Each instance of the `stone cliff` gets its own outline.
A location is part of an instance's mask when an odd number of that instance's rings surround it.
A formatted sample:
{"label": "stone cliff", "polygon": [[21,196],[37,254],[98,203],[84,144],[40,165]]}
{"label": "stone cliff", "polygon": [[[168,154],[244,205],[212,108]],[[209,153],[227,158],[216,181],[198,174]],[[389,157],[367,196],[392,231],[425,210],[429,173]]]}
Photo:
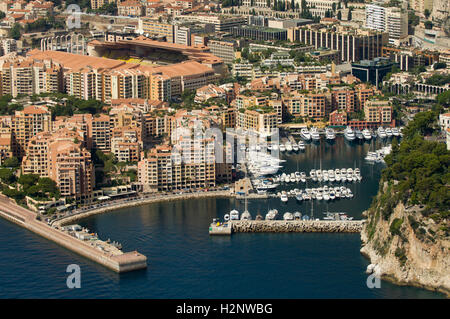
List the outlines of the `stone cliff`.
{"label": "stone cliff", "polygon": [[450,297],[450,239],[448,235],[448,221],[435,221],[432,216],[424,215],[425,207],[420,205],[409,206],[405,207],[402,201],[397,199],[396,194],[387,182],[383,182],[382,186],[370,209],[364,213],[368,219],[361,232],[362,246],[361,253],[368,258],[376,269],[381,278],[391,281],[397,284],[416,286],[444,293]]}

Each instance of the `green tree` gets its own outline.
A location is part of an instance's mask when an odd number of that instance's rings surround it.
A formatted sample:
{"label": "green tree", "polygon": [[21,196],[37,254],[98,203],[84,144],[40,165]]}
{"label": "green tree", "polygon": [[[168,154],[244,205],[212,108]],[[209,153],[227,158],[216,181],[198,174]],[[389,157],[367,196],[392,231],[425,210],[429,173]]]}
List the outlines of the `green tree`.
{"label": "green tree", "polygon": [[4,161],[2,166],[7,167],[14,168],[18,168],[20,165],[19,161],[17,157],[10,157],[12,158],[8,158]]}
{"label": "green tree", "polygon": [[15,182],[16,178],[15,174],[9,169],[5,168],[1,168],[0,171],[0,180],[5,183],[10,184]]}
{"label": "green tree", "polygon": [[11,39],[12,38],[16,40],[19,40],[21,37],[22,32],[22,28],[20,24],[19,23],[15,23],[11,29],[9,31],[8,35]]}

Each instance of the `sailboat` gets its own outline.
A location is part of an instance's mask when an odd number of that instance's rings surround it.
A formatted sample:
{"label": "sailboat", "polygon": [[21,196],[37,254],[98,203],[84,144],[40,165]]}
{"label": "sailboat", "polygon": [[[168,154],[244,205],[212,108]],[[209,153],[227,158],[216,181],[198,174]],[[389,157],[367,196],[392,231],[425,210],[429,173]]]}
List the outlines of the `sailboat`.
{"label": "sailboat", "polygon": [[245,197],[245,209],[243,213],[242,214],[240,219],[243,220],[251,220],[252,218],[249,212],[248,211],[247,194]]}

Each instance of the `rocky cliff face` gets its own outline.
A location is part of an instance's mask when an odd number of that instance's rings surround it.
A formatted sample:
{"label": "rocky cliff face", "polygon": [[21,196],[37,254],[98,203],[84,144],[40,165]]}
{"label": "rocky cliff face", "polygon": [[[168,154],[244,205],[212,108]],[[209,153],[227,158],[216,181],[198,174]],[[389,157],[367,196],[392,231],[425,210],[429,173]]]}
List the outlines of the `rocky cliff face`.
{"label": "rocky cliff face", "polygon": [[361,253],[370,259],[371,263],[375,265],[378,274],[384,279],[389,280],[401,285],[408,285],[421,287],[442,292],[450,297],[450,239],[448,235],[448,221],[435,222],[433,218],[424,216],[424,207],[420,206],[405,207],[401,201],[397,201],[388,183],[384,182],[377,196],[369,210],[364,213],[367,217],[367,221],[361,233],[362,245]]}

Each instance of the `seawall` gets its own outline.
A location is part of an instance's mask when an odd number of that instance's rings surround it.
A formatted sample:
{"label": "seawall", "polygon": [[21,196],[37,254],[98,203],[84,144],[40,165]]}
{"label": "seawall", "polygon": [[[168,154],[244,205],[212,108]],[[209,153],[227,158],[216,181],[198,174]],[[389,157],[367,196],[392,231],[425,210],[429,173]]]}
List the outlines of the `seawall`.
{"label": "seawall", "polygon": [[250,220],[252,221],[229,221],[233,232],[249,233],[252,232],[276,232],[280,233],[293,232],[312,232],[341,233],[359,233],[362,229],[365,220],[351,221],[328,221],[324,220],[312,221],[295,220],[291,221],[278,220],[266,221],[268,220],[258,221]]}
{"label": "seawall", "polygon": [[22,227],[27,229],[72,251],[104,266],[116,272],[120,273],[139,269],[143,269],[147,267],[147,257],[135,251],[131,252],[113,255],[102,251],[96,248],[89,243],[75,238],[70,235],[59,230],[51,227],[40,221],[36,220],[36,214],[22,207],[17,205],[7,198],[1,195],[0,200],[0,216]]}
{"label": "seawall", "polygon": [[62,226],[73,223],[84,218],[95,215],[103,213],[117,210],[125,208],[140,206],[149,204],[154,203],[171,201],[193,199],[213,197],[231,197],[229,189],[226,191],[216,191],[197,193],[180,194],[176,194],[164,196],[157,196],[149,198],[145,198],[140,200],[134,200],[118,204],[114,204],[81,212],[75,214],[55,221],[54,220],[53,225]]}

